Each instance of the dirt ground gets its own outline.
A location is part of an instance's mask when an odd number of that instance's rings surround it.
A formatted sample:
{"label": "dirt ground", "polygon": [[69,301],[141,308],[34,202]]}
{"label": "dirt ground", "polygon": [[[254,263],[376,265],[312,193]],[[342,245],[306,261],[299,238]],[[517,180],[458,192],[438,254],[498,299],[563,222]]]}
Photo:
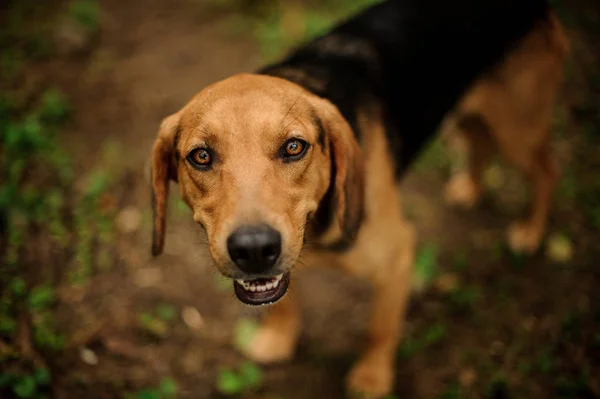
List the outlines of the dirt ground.
{"label": "dirt ground", "polygon": [[[110,198],[115,202],[118,232],[110,269],[95,268],[86,286],[59,285],[56,318],[69,343],[59,355],[44,356],[52,374],[52,398],[161,397],[142,394],[168,377],[176,381],[178,398],[203,399],[224,397],[217,383],[224,373],[245,363],[235,343],[247,338],[262,310],[246,308],[235,299],[230,283],[221,280],[209,261],[203,233],[177,199],[177,188],[173,186],[165,253],[154,260],[150,255],[151,234],[148,179],[149,153],[160,119],[176,110],[205,85],[235,73],[255,69],[265,62],[252,35],[231,34],[232,12],[194,0],[171,2],[102,0],[99,30],[85,51],[49,62],[52,78],[74,105],[75,113],[61,134],[79,174],[100,167],[116,175]],[[548,254],[548,246],[532,257],[515,257],[503,247],[506,226],[524,210],[525,197],[521,178],[505,164],[494,166],[488,176],[491,193],[476,210],[461,212],[448,208],[442,199],[443,185],[449,171],[445,153],[435,143],[407,175],[401,187],[406,213],[419,230],[419,267],[438,269],[421,291],[415,293],[408,316],[405,341],[398,352],[396,398],[600,398],[600,245],[600,226],[589,215],[598,214],[600,173],[599,124],[591,134],[583,132],[600,111],[600,102],[583,108],[580,88],[588,85],[589,72],[575,62],[557,121],[556,147],[567,172],[550,219],[549,235],[573,250],[563,263]],[[332,271],[300,272],[294,288],[303,298],[304,331],[293,362],[261,369],[262,381],[258,387],[240,393],[235,397],[269,399],[342,398],[344,377],[360,350],[368,316],[370,292],[368,285]],[[577,34],[577,43],[585,43],[585,61],[593,63],[600,37]]]}

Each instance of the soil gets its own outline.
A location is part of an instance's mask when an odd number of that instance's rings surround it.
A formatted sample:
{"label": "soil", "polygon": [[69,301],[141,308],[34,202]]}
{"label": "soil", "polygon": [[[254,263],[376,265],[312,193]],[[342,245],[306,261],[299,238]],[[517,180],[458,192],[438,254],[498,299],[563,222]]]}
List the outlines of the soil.
{"label": "soil", "polygon": [[[172,2],[104,0],[101,4],[100,31],[89,51],[52,64],[57,85],[70,96],[77,112],[64,133],[64,140],[82,172],[98,167],[119,171],[120,183],[114,193],[119,209],[142,213],[141,225],[119,235],[114,268],[94,275],[84,291],[68,286],[61,288],[59,318],[71,344],[62,357],[50,359],[56,398],[113,398],[158,384],[162,377],[171,376],[178,382],[180,398],[220,398],[215,384],[222,369],[236,367],[244,360],[232,343],[240,320],[259,318],[262,311],[245,307],[234,298],[232,287],[223,285],[209,259],[203,232],[177,204],[177,187],[173,185],[165,253],[156,259],[150,257],[148,158],[160,119],[175,111],[204,86],[234,73],[253,70],[263,63],[253,38],[229,33],[230,14],[192,0]],[[447,167],[414,168],[402,183],[403,205],[418,229],[420,246],[436,245],[440,278],[413,297],[405,329],[407,343],[398,359],[395,395],[399,398],[600,398],[600,270],[595,262],[600,256],[600,231],[591,227],[585,210],[558,196],[548,232],[566,234],[572,241],[573,259],[563,264],[550,260],[544,250],[531,257],[514,257],[503,246],[506,226],[523,210],[522,184],[509,167],[498,169],[507,182],[475,209],[464,213],[446,207],[442,196]],[[295,287],[303,299],[304,330],[295,359],[288,363],[265,368],[262,388],[239,397],[271,399],[343,398],[344,377],[361,349],[368,318],[370,289],[365,283],[328,270],[299,273]],[[588,178],[598,179],[597,146],[582,145],[578,118],[572,118],[557,146]],[[140,326],[139,315],[167,303],[180,310],[192,306],[202,316],[202,326],[194,331],[177,315],[163,334],[150,334]],[[406,355],[432,329],[444,332],[433,342]],[[82,362],[82,347],[94,353],[97,361]],[[117,155],[107,159],[100,150],[113,144]],[[459,286],[453,294],[443,287],[443,279]],[[454,387],[461,391],[452,397]]]}

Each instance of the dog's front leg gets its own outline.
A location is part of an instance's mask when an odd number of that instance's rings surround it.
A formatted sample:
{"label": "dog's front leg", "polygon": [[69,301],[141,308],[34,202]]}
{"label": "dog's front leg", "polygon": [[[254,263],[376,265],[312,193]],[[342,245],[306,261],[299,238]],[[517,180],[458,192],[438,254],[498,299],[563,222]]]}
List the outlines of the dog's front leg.
{"label": "dog's front leg", "polygon": [[374,284],[374,295],[367,347],[359,360],[354,366],[349,375],[347,383],[350,393],[359,394],[361,398],[379,398],[383,397],[391,392],[394,384],[394,370],[396,351],[402,331],[411,285],[411,273],[414,254],[414,244],[415,240],[412,226],[405,226],[404,233],[401,237],[402,246],[399,251],[395,252],[389,268],[385,268],[386,272],[381,272],[381,268],[371,277]]}
{"label": "dog's front leg", "polygon": [[293,355],[300,331],[300,314],[296,296],[293,290],[289,289],[285,297],[276,303],[270,306],[259,328],[248,347],[243,348],[244,355],[250,359],[263,364],[289,360]]}

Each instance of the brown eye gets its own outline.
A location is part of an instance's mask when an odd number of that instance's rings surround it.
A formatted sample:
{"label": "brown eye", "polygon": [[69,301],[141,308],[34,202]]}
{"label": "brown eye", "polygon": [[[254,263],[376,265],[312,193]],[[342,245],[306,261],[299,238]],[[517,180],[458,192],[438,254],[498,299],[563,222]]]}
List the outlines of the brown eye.
{"label": "brown eye", "polygon": [[295,156],[299,154],[303,151],[304,147],[304,145],[301,141],[296,139],[291,139],[293,140],[288,141],[285,148],[286,154],[289,156]]}
{"label": "brown eye", "polygon": [[289,139],[282,147],[282,155],[285,162],[290,162],[298,160],[302,158],[306,152],[310,145],[307,142],[300,139]]}
{"label": "brown eye", "polygon": [[198,148],[193,150],[189,153],[187,158],[194,166],[201,167],[208,167],[212,162],[212,156],[209,150],[205,148]]}

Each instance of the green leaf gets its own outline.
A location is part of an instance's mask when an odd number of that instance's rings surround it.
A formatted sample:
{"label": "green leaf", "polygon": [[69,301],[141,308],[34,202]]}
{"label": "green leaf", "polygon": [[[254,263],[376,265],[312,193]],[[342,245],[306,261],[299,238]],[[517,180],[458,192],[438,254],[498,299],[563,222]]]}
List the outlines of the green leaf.
{"label": "green leaf", "polygon": [[9,334],[13,332],[15,332],[14,331],[16,327],[16,322],[11,318],[6,315],[1,315],[0,318],[0,332]]}
{"label": "green leaf", "polygon": [[85,191],[85,196],[88,201],[95,199],[106,190],[109,184],[109,177],[105,170],[97,170],[92,172],[88,179],[88,184]]}
{"label": "green leaf", "polygon": [[168,334],[169,327],[162,319],[156,318],[151,315],[147,313],[142,313],[139,317],[139,321],[142,327],[147,331],[155,336],[159,338],[163,338]]}
{"label": "green leaf", "polygon": [[423,349],[423,343],[419,340],[408,338],[406,338],[401,344],[398,350],[397,355],[402,359],[407,358],[412,356],[416,353]]}
{"label": "green leaf", "polygon": [[73,19],[75,20],[84,27],[93,32],[98,29],[99,9],[98,5],[96,1],[90,0],[77,0],[72,2],[70,7],[69,12]]}
{"label": "green leaf", "polygon": [[161,392],[155,389],[147,389],[139,392],[136,396],[137,399],[161,399]]}
{"label": "green leaf", "polygon": [[156,311],[159,318],[165,321],[169,321],[173,319],[174,318],[176,314],[176,310],[175,309],[172,305],[168,304],[162,304],[157,307]]}
{"label": "green leaf", "polygon": [[245,319],[241,319],[236,323],[233,334],[233,343],[235,347],[239,349],[243,349],[247,348],[250,344],[255,335],[259,325],[256,320],[244,318]]}
{"label": "green leaf", "polygon": [[414,283],[417,288],[423,288],[430,284],[434,280],[438,273],[438,256],[439,248],[433,244],[428,244],[419,248],[415,259],[415,264]]}
{"label": "green leaf", "polygon": [[242,392],[244,388],[244,384],[241,378],[232,371],[224,369],[220,372],[218,376],[217,385],[217,390],[221,393],[227,395],[231,395],[238,394]]}
{"label": "green leaf", "polygon": [[305,39],[309,40],[318,36],[324,33],[331,27],[332,23],[331,19],[326,17],[321,13],[315,12],[311,12],[306,15],[305,22]]}
{"label": "green leaf", "polygon": [[444,339],[447,335],[447,331],[445,326],[441,324],[436,324],[429,329],[426,334],[424,338],[425,344],[429,346],[437,343]]}
{"label": "green leaf", "polygon": [[26,285],[24,280],[19,277],[15,277],[10,281],[9,286],[10,291],[14,294],[14,295],[19,297],[25,294],[26,289]]}
{"label": "green leaf", "polygon": [[30,398],[34,396],[36,392],[37,386],[35,379],[31,376],[24,376],[17,380],[13,387],[13,392],[20,398]]}
{"label": "green leaf", "polygon": [[34,310],[40,310],[45,308],[52,304],[55,300],[54,291],[52,287],[47,285],[35,287],[30,293],[28,299],[29,307]]}
{"label": "green leaf", "polygon": [[164,396],[169,398],[174,397],[176,396],[178,389],[177,383],[174,379],[168,377],[164,378],[163,378],[160,384],[159,389]]}
{"label": "green leaf", "polygon": [[44,119],[50,122],[57,123],[63,121],[67,117],[70,112],[68,102],[62,93],[55,89],[49,89],[43,94],[40,109],[40,116]]}
{"label": "green leaf", "polygon": [[262,370],[258,366],[251,362],[247,361],[241,364],[239,369],[240,375],[244,380],[247,386],[253,388],[258,388],[262,383]]}
{"label": "green leaf", "polygon": [[51,380],[51,376],[47,368],[39,368],[35,371],[34,376],[35,379],[39,385],[47,385]]}
{"label": "green leaf", "polygon": [[15,378],[16,377],[12,374],[8,373],[3,373],[1,374],[0,375],[0,387],[4,387],[10,384]]}

